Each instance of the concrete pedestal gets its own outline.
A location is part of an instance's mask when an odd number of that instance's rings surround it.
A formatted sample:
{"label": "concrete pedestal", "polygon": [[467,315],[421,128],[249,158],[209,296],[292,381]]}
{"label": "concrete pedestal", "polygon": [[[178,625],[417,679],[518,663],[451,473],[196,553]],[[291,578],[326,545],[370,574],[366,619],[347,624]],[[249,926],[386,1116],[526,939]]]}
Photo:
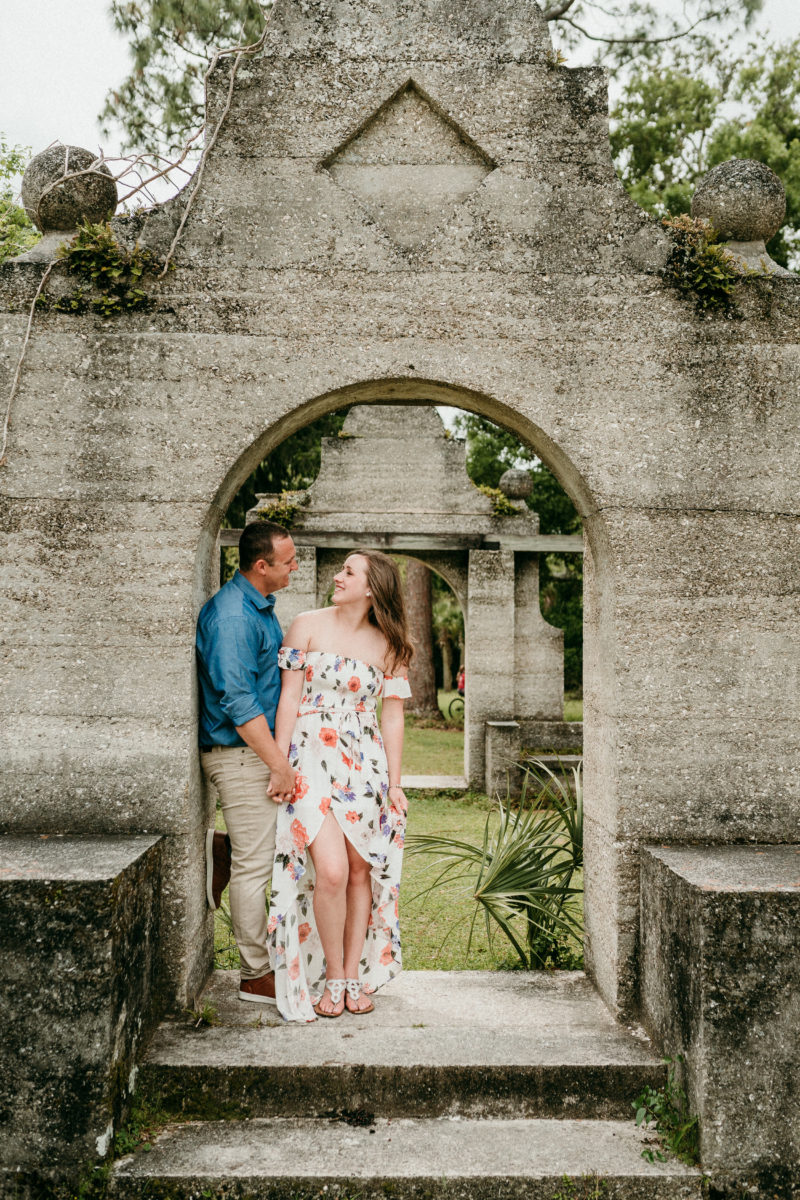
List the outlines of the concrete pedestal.
{"label": "concrete pedestal", "polygon": [[161,839],[149,836],[8,836],[0,838],[0,1139],[0,1195],[25,1185],[35,1194],[51,1180],[76,1178],[83,1167],[110,1152],[116,1121],[135,1082],[135,1063],[144,1039],[157,1017],[161,858]]}
{"label": "concrete pedestal", "polygon": [[800,1016],[800,846],[738,846],[647,849],[642,858],[642,1005],[645,1025],[667,1054],[685,1056],[685,1085],[691,1108],[700,1117],[702,1163],[718,1177],[736,1180],[736,1186],[761,1187],[764,1195],[800,1195],[800,1044],[796,1035]]}

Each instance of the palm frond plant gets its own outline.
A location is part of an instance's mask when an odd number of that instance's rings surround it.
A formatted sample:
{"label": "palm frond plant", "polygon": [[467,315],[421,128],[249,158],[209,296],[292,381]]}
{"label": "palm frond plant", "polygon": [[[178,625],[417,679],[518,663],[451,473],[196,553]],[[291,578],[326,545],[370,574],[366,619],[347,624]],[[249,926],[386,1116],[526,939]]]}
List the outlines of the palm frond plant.
{"label": "palm frond plant", "polygon": [[488,815],[481,845],[446,836],[410,834],[406,840],[407,853],[436,855],[438,872],[423,895],[446,882],[468,881],[476,905],[470,928],[470,943],[476,919],[483,911],[489,936],[498,927],[513,947],[522,968],[575,967],[582,965],[582,929],[583,805],[581,764],[571,769],[572,787],[564,768],[556,774],[538,759],[523,765],[524,782],[518,808],[498,799],[497,808]]}

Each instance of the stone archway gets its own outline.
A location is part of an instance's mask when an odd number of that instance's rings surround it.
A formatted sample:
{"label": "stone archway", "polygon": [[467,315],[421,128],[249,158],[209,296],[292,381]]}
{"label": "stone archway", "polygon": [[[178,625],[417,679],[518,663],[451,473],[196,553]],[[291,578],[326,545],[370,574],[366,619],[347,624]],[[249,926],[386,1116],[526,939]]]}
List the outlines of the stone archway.
{"label": "stone archway", "polygon": [[[605,696],[613,694],[615,659],[607,650],[609,630],[613,626],[611,552],[605,533],[603,519],[581,474],[560,447],[518,410],[509,409],[491,396],[437,381],[388,380],[362,382],[301,403],[253,442],[229,469],[210,508],[204,534],[198,546],[195,575],[197,610],[215,587],[221,521],[228,504],[257,464],[289,435],[326,412],[356,405],[384,405],[418,409],[438,404],[471,410],[508,430],[532,448],[564,487],[582,517],[585,533],[584,556],[585,656],[591,672],[584,714],[586,824],[585,916],[587,968],[611,988],[617,987],[617,945],[620,890],[635,885],[635,865],[631,862],[623,878],[617,879],[618,864],[609,852],[605,823],[614,812],[617,780],[614,758],[607,754],[607,743],[598,735],[597,722]],[[305,557],[305,582],[284,595],[283,603],[292,606],[281,613],[284,625],[293,612],[322,603],[323,585],[311,568],[317,553],[308,546],[300,551]],[[531,608],[538,610],[538,572],[535,587],[530,588]],[[469,582],[468,570],[455,580],[462,592]],[[629,937],[633,944],[636,934],[636,920],[632,917]],[[336,551],[353,548],[352,538],[348,537]],[[484,552],[498,557],[509,552],[497,548]],[[504,574],[513,587],[513,574],[505,563]],[[484,669],[496,675],[494,659]],[[485,754],[485,734],[481,734],[480,754]],[[593,812],[602,814],[595,823]],[[198,796],[197,808],[205,803]]]}
{"label": "stone archway", "polygon": [[544,620],[539,607],[538,555],[549,550],[582,549],[582,538],[540,536],[537,516],[522,503],[508,503],[509,512],[497,515],[489,498],[472,485],[467,475],[464,444],[450,438],[433,407],[354,406],[339,436],[323,439],[320,475],[307,490],[279,496],[262,495],[246,519],[255,520],[287,502],[296,509],[292,524],[300,566],[291,588],[277,597],[277,612],[285,628],[299,611],[323,605],[341,558],[350,548],[376,546],[415,557],[449,580],[465,615],[468,688],[465,727],[465,777],[471,787],[491,793],[505,786],[525,744],[560,745],[568,735],[563,724],[563,634]]}

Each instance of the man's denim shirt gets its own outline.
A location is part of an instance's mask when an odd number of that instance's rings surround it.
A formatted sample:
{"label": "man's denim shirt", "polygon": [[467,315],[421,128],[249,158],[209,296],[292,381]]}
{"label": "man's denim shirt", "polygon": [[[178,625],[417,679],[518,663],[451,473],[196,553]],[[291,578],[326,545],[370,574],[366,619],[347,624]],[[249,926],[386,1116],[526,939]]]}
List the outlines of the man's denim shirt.
{"label": "man's denim shirt", "polygon": [[265,597],[238,571],[204,606],[198,618],[196,643],[200,699],[199,743],[202,749],[213,745],[234,746],[246,745],[235,729],[263,713],[273,732],[280,689],[280,673],[276,657],[282,640],[282,632],[274,611],[275,596]]}

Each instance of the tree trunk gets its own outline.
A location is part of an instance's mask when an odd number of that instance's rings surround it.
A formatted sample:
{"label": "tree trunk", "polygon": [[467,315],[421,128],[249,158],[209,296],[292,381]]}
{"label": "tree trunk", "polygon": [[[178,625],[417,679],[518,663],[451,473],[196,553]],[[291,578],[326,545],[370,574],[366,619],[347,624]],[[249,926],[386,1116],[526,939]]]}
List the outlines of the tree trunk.
{"label": "tree trunk", "polygon": [[453,691],[452,650],[451,643],[449,637],[445,634],[441,639],[439,643],[442,656],[442,686],[444,692]]}
{"label": "tree trunk", "polygon": [[406,561],[405,601],[410,635],[415,652],[408,675],[413,697],[407,704],[407,710],[413,714],[430,718],[439,718],[433,655],[431,572],[425,565],[409,557]]}

